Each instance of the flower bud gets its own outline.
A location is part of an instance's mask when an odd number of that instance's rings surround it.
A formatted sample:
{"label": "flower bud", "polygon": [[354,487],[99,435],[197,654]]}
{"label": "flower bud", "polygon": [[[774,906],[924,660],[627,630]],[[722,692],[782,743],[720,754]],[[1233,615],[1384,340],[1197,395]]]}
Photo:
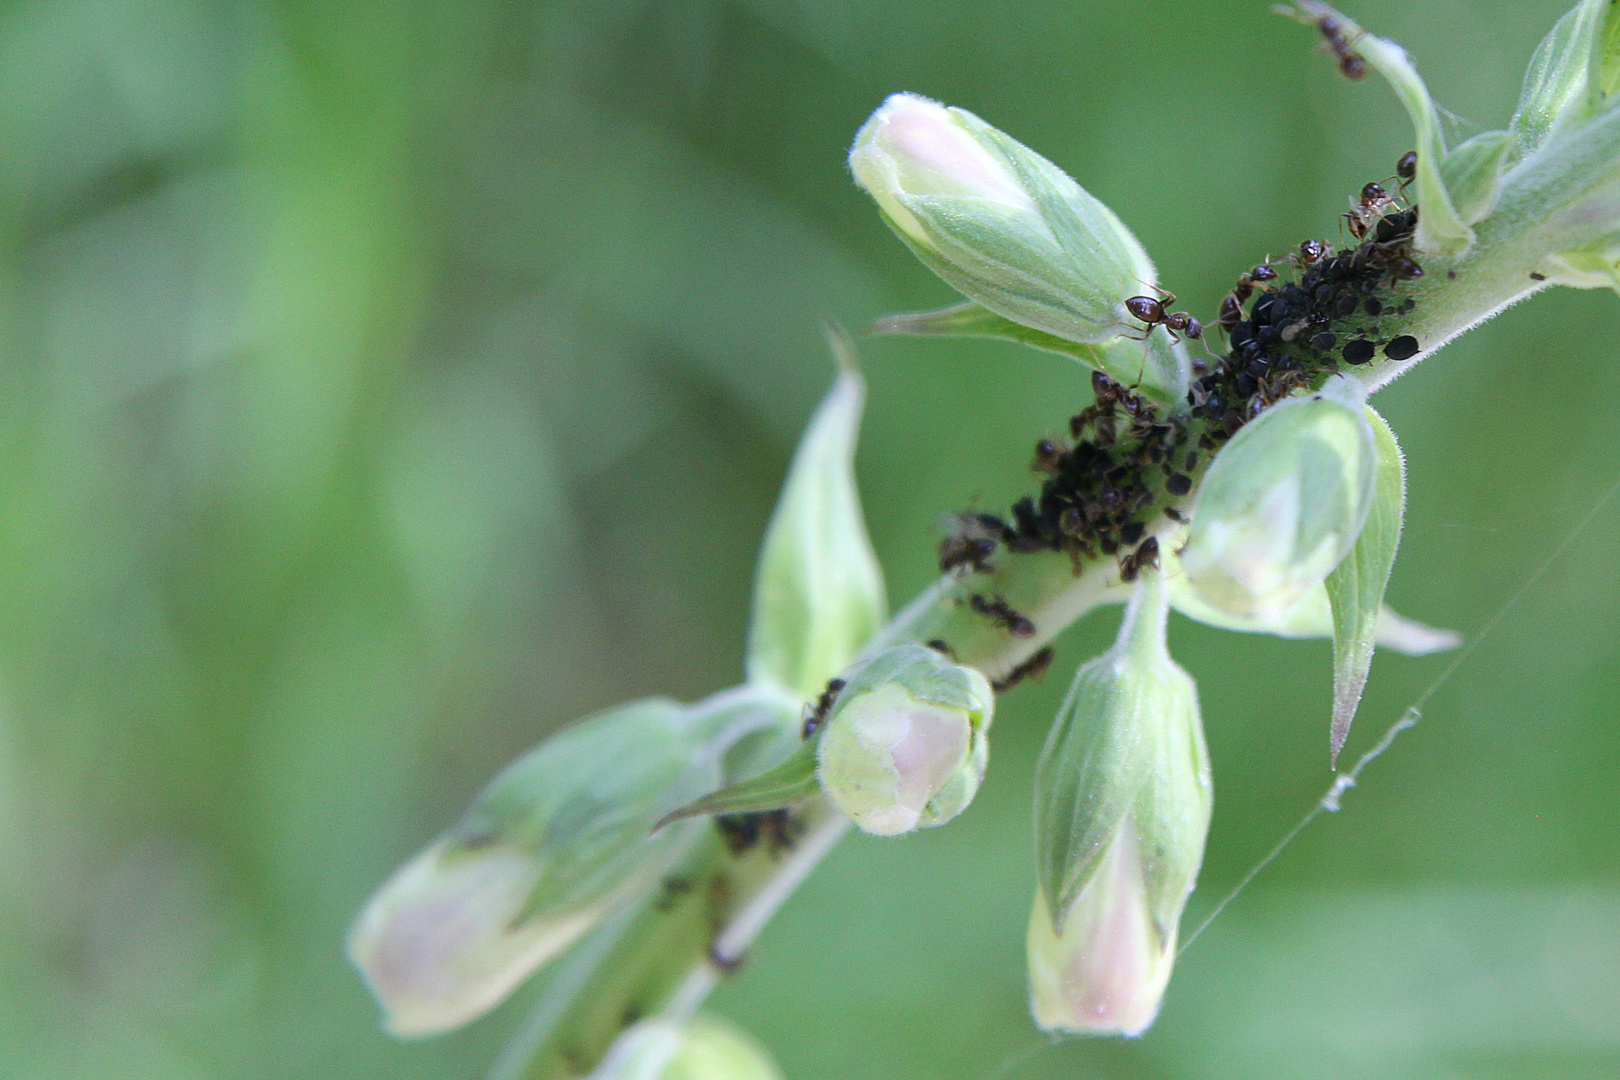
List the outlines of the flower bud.
{"label": "flower bud", "polygon": [[1033,1014],[1043,1030],[1079,1033],[1141,1034],[1154,1018],[1173,964],[1178,921],[1200,865],[1211,812],[1211,786],[1195,687],[1190,676],[1170,659],[1164,645],[1166,601],[1162,576],[1157,574],[1138,585],[1115,647],[1081,667],[1036,766],[1035,828],[1039,886],[1027,940]]}
{"label": "flower bud", "polygon": [[1238,617],[1274,621],[1327,578],[1352,547],[1365,522],[1371,503],[1376,454],[1372,432],[1363,411],[1357,383],[1339,376],[1318,394],[1283,401],[1245,425],[1217,455],[1200,487],[1187,543],[1179,555],[1191,586],[1206,603]]}
{"label": "flower bud", "polygon": [[864,832],[888,836],[942,824],[964,810],[976,793],[986,767],[988,751],[987,733],[993,714],[993,692],[986,678],[974,668],[953,664],[931,649],[909,644],[887,651],[851,675],[819,737],[817,777],[828,798]]}
{"label": "flower bud", "polygon": [[641,1021],[622,1033],[597,1069],[591,1075],[590,1080],[782,1080],[779,1071],[764,1048],[736,1026],[708,1015],[685,1022],[655,1018]]}
{"label": "flower bud", "polygon": [[958,291],[1007,319],[1066,340],[1094,344],[1116,337],[1133,325],[1122,303],[1156,279],[1153,266],[1137,240],[1116,216],[1049,161],[968,112],[907,93],[891,95],[860,129],[849,158],[856,181],[876,200],[889,223],[925,263]]}
{"label": "flower bud", "polygon": [[634,702],[588,719],[546,740],[491,781],[452,828],[394,874],[372,897],[350,931],[348,952],[385,1009],[387,1027],[399,1036],[424,1036],[457,1027],[494,1006],[539,965],[565,949],[632,893],[661,874],[684,852],[695,834],[683,824],[648,836],[659,816],[715,785],[719,774],[714,732],[757,703],[722,699],[719,706],[684,707],[661,698]]}

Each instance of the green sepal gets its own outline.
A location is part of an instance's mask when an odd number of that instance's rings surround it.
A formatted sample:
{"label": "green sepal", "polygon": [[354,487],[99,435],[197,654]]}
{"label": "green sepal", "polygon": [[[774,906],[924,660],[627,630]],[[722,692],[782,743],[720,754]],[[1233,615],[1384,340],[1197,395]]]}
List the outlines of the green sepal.
{"label": "green sepal", "polygon": [[1538,271],[1547,282],[1577,288],[1612,288],[1620,293],[1620,248],[1606,244],[1599,247],[1564,252],[1549,256],[1538,265]]}
{"label": "green sepal", "polygon": [[1093,370],[1105,371],[1102,347],[1068,340],[1012,321],[972,301],[932,311],[899,313],[876,320],[868,331],[873,334],[914,336],[990,338],[1015,342],[1073,358]]}
{"label": "green sepal", "polygon": [[675,821],[696,816],[770,811],[794,805],[819,793],[816,777],[817,758],[815,739],[805,740],[797,751],[776,767],[750,779],[737,782],[676,809],[658,821],[651,830],[655,833]]}
{"label": "green sepal", "polygon": [[[1176,358],[1155,355],[1149,361],[1149,354],[1174,353],[1166,334],[1153,334],[1145,342],[1119,337],[1097,344],[1074,342],[1022,325],[971,301],[932,311],[899,313],[879,319],[869,328],[869,334],[946,337],[973,337],[1009,341],[1065,356],[1128,385],[1137,383],[1146,368],[1170,369],[1177,363]],[[1153,396],[1164,398],[1164,391],[1156,391]]]}
{"label": "green sepal", "polygon": [[1604,56],[1611,48],[1612,18],[1606,18],[1612,0],[1584,0],[1562,16],[1539,44],[1527,69],[1519,103],[1509,127],[1519,138],[1524,154],[1532,153],[1560,127],[1589,115],[1593,104],[1593,68],[1598,68],[1598,85],[1614,76],[1605,66]]}
{"label": "green sepal", "polygon": [[868,536],[858,497],[853,465],[865,389],[848,338],[836,331],[828,334],[840,364],[838,377],[803,436],[763,544],[757,572],[746,669],[750,680],[778,686],[802,698],[812,697],[847,664],[884,621],[886,604],[882,575]]}
{"label": "green sepal", "polygon": [[1517,149],[1518,138],[1511,130],[1482,132],[1454,148],[1447,157],[1442,168],[1442,177],[1452,197],[1458,214],[1464,222],[1471,225],[1486,218],[1494,208],[1501,190],[1503,174]]}
{"label": "green sepal", "polygon": [[[1211,627],[1234,632],[1265,634],[1287,639],[1331,639],[1334,634],[1332,609],[1325,584],[1309,591],[1283,613],[1270,617],[1242,617],[1222,610],[1202,600],[1187,581],[1176,556],[1174,543],[1161,543],[1161,565],[1169,587],[1171,607],[1184,617]],[[1386,604],[1379,609],[1375,645],[1411,657],[1419,657],[1459,647],[1463,638],[1454,631],[1432,627],[1398,613]]]}
{"label": "green sepal", "polygon": [[1405,506],[1404,460],[1395,437],[1384,419],[1368,406],[1366,413],[1374,434],[1376,461],[1373,496],[1368,516],[1352,550],[1327,579],[1326,586],[1334,621],[1334,696],[1330,738],[1332,758],[1335,764],[1346,738],[1366,682],[1374,650],[1380,609],[1399,543]]}

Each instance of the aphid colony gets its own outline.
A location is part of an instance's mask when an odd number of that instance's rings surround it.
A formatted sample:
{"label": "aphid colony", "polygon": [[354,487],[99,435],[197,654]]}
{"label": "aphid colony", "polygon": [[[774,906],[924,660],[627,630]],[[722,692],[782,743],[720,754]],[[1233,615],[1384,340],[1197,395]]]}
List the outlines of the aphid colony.
{"label": "aphid colony", "polygon": [[[1092,375],[1095,402],[1070,418],[1070,443],[1044,438],[1036,446],[1031,468],[1045,477],[1040,493],[1017,501],[1007,518],[982,512],[956,515],[938,553],[942,572],[989,573],[996,551],[1067,553],[1077,574],[1096,555],[1114,556],[1120,578],[1128,582],[1159,561],[1159,540],[1147,533],[1148,523],[1158,514],[1184,520],[1169,502],[1189,492],[1198,466],[1251,419],[1290,394],[1316,386],[1343,366],[1369,364],[1380,350],[1391,361],[1404,361],[1420,350],[1412,335],[1379,336],[1379,318],[1410,312],[1416,303],[1400,287],[1423,276],[1412,247],[1418,212],[1374,182],[1364,187],[1344,221],[1358,244],[1335,252],[1321,240],[1306,240],[1284,261],[1260,264],[1241,276],[1221,305],[1215,325],[1226,334],[1229,349],[1223,357],[1195,360],[1187,410],[1171,412],[1099,372]],[[1173,337],[1199,338],[1203,327],[1191,315],[1167,310],[1175,295],[1157,289],[1163,296],[1126,298],[1126,310],[1147,325],[1136,329],[1145,337],[1161,326]],[[966,600],[972,610],[1016,637],[1032,636],[1036,626],[995,594],[972,593]],[[1396,166],[1401,193],[1415,173],[1416,153],[1407,153]],[[1278,267],[1293,270],[1286,282]]]}

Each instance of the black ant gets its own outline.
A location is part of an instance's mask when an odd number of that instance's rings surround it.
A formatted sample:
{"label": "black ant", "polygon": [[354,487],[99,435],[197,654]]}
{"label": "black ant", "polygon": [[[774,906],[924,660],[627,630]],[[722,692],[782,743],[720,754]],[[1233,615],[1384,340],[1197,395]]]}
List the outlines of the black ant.
{"label": "black ant", "polygon": [[1142,329],[1141,340],[1145,340],[1155,326],[1163,325],[1175,343],[1181,340],[1177,332],[1189,339],[1200,339],[1203,332],[1202,324],[1187,312],[1168,313],[1165,308],[1176,301],[1176,295],[1156,286],[1151,286],[1164,295],[1160,298],[1141,295],[1128,298],[1123,302],[1130,314],[1147,325]]}
{"label": "black ant", "polygon": [[1027,660],[1013,668],[1001,679],[992,681],[991,685],[994,692],[998,694],[1004,693],[1027,679],[1041,680],[1053,662],[1055,654],[1052,646],[1047,646],[1038,651]]}
{"label": "black ant", "polygon": [[1159,568],[1159,546],[1157,538],[1149,536],[1130,554],[1124,557],[1120,562],[1121,579],[1126,582],[1135,581],[1144,567]]}
{"label": "black ant", "polygon": [[847,684],[843,678],[834,678],[827,683],[826,687],[813,705],[807,705],[803,718],[802,737],[808,739],[823,725],[838,695]]}
{"label": "black ant", "polygon": [[1030,619],[1011,608],[1004,599],[998,597],[990,599],[978,594],[970,596],[969,604],[974,611],[989,618],[997,625],[1007,630],[1015,637],[1032,637],[1036,632],[1036,626]]}

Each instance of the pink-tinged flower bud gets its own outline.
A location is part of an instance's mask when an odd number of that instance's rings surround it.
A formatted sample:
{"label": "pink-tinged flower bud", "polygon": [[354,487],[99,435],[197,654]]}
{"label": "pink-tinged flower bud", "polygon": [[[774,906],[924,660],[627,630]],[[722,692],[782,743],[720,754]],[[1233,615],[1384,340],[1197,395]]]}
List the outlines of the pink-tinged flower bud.
{"label": "pink-tinged flower bud", "polygon": [[966,808],[979,787],[988,757],[987,730],[993,714],[993,691],[984,676],[975,669],[950,663],[933,650],[910,644],[886,652],[852,674],[819,738],[817,776],[826,795],[864,831],[877,835],[891,836],[945,823]]}
{"label": "pink-tinged flower bud", "polygon": [[1069,907],[1059,932],[1043,893],[1037,889],[1028,932],[1028,957],[1033,1015],[1042,1030],[1081,1033],[1141,1035],[1155,1018],[1174,963],[1175,928],[1164,938],[1157,925],[1135,836],[1129,827],[1115,836],[1095,873]]}
{"label": "pink-tinged flower bud", "polygon": [[1211,787],[1194,682],[1168,655],[1163,639],[1167,603],[1162,576],[1156,572],[1138,584],[1114,648],[1081,667],[1046,744],[1036,771],[1035,819],[1038,889],[1027,940],[1033,1013],[1042,1029],[1074,1033],[1137,1035],[1152,1024],[1173,965],[1178,923],[1201,862],[1211,811]]}

